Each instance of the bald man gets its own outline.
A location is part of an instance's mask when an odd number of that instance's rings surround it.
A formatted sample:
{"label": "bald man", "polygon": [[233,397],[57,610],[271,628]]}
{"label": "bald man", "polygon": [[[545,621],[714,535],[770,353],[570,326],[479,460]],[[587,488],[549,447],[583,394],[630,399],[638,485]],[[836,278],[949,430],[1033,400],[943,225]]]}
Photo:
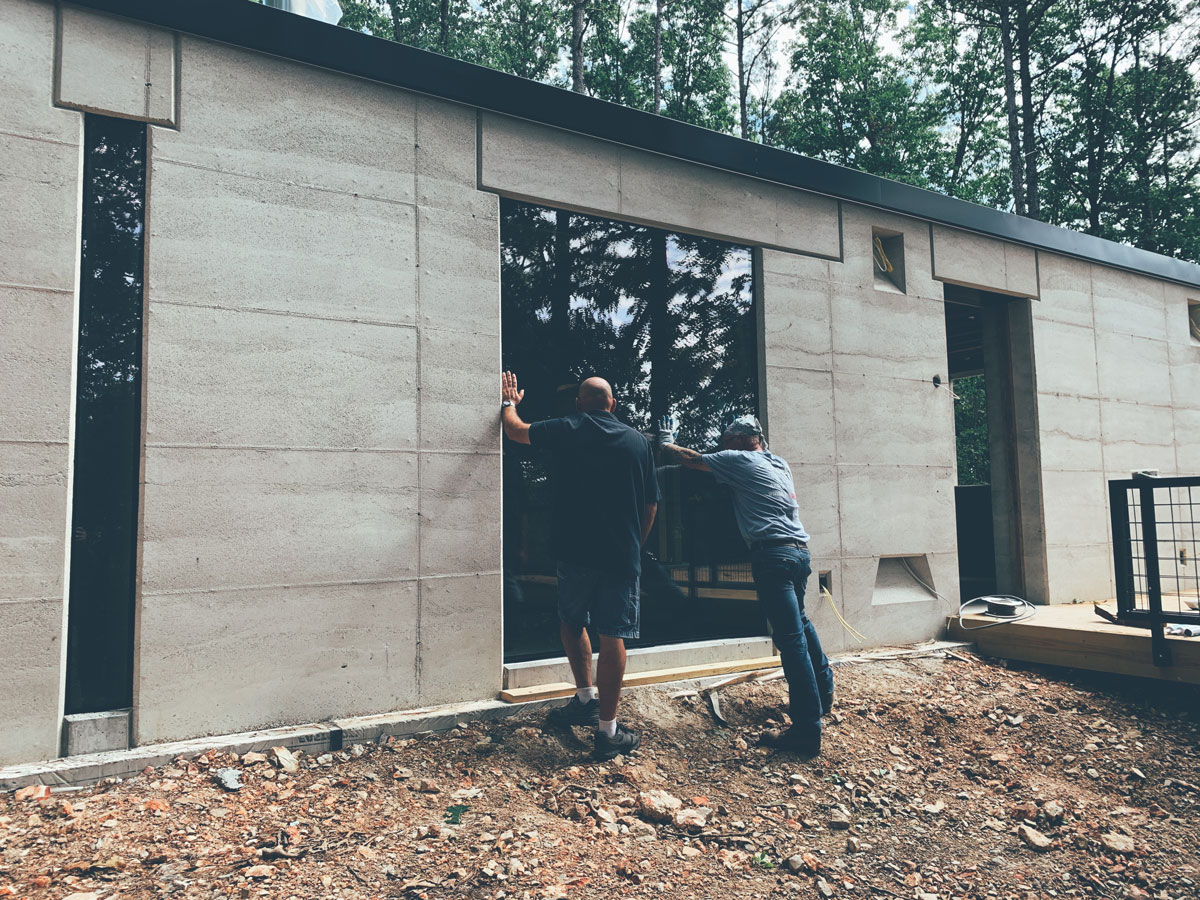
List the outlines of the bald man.
{"label": "bald man", "polygon": [[[658,490],[652,445],[643,435],[619,421],[613,414],[616,404],[610,385],[603,378],[587,378],[578,388],[575,414],[528,424],[522,421],[516,409],[524,395],[511,371],[502,375],[502,424],[508,439],[550,453],[553,500],[552,532],[557,569],[560,634],[577,689],[571,701],[548,715],[550,724],[595,726],[595,758],[605,760],[634,751],[641,743],[639,734],[617,723],[616,714],[626,660],[624,641],[640,635],[639,582],[642,546],[651,529],[657,509]],[[590,624],[599,636],[600,648],[594,685],[591,673],[592,649],[587,629]]]}

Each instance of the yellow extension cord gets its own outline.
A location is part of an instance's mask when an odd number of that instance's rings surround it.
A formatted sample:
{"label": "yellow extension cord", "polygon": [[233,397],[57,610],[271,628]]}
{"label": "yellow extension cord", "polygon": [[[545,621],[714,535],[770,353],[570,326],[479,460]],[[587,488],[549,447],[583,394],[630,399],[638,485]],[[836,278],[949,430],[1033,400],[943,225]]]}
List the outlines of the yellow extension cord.
{"label": "yellow extension cord", "polygon": [[881,240],[878,236],[873,239],[874,251],[874,261],[881,271],[885,273],[892,273],[894,269],[883,248]]}
{"label": "yellow extension cord", "polygon": [[845,630],[864,643],[867,642],[867,638],[848,623],[837,608],[829,591],[822,586],[820,591],[827,601],[834,614]]}

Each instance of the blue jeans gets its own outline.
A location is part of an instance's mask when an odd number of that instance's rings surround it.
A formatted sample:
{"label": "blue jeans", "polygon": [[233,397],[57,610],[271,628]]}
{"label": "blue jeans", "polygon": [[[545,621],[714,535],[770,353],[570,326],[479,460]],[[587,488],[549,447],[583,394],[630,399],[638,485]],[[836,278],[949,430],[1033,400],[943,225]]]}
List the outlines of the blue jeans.
{"label": "blue jeans", "polygon": [[804,612],[804,596],[806,583],[811,573],[811,558],[808,550],[792,545],[756,549],[751,553],[752,569],[758,599],[772,628],[772,638],[780,653],[782,666],[788,682],[790,701],[789,713],[796,728],[803,732],[820,733],[823,708],[831,701],[833,692],[833,674],[814,627]]}

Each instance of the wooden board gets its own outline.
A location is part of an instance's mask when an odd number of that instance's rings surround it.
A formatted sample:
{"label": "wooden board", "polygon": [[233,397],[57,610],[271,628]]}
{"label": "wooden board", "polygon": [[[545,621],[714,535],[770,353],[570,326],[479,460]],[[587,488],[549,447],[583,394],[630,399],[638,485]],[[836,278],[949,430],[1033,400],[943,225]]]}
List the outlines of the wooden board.
{"label": "wooden board", "polygon": [[[767,657],[702,665],[666,668],[637,673],[627,674],[622,686],[629,687],[668,682],[698,679],[729,674],[778,668],[781,664],[779,656]],[[500,691],[499,698],[504,701],[515,703],[571,696],[576,690],[574,684],[560,682],[551,684]]]}
{"label": "wooden board", "polygon": [[[1148,629],[1112,624],[1100,618],[1090,604],[1041,606],[1033,618],[979,630],[961,630],[955,617],[948,622],[948,635],[956,639],[974,642],[982,653],[994,657],[1200,685],[1200,638],[1167,636],[1173,663],[1170,667],[1156,667],[1151,660],[1151,637]],[[963,622],[969,628],[997,621],[987,616],[965,616]]]}

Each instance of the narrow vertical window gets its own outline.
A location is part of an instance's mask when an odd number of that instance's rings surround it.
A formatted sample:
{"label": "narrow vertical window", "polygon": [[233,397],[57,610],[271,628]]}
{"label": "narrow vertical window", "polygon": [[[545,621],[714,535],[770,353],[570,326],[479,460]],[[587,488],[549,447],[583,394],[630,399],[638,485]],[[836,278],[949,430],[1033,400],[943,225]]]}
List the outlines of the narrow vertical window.
{"label": "narrow vertical window", "polygon": [[131,706],[132,700],[133,635],[141,430],[140,418],[146,155],[146,126],[140,123],[94,115],[85,116],[84,167],[73,495],[73,529],[69,585],[66,708],[68,714],[107,711]]}

